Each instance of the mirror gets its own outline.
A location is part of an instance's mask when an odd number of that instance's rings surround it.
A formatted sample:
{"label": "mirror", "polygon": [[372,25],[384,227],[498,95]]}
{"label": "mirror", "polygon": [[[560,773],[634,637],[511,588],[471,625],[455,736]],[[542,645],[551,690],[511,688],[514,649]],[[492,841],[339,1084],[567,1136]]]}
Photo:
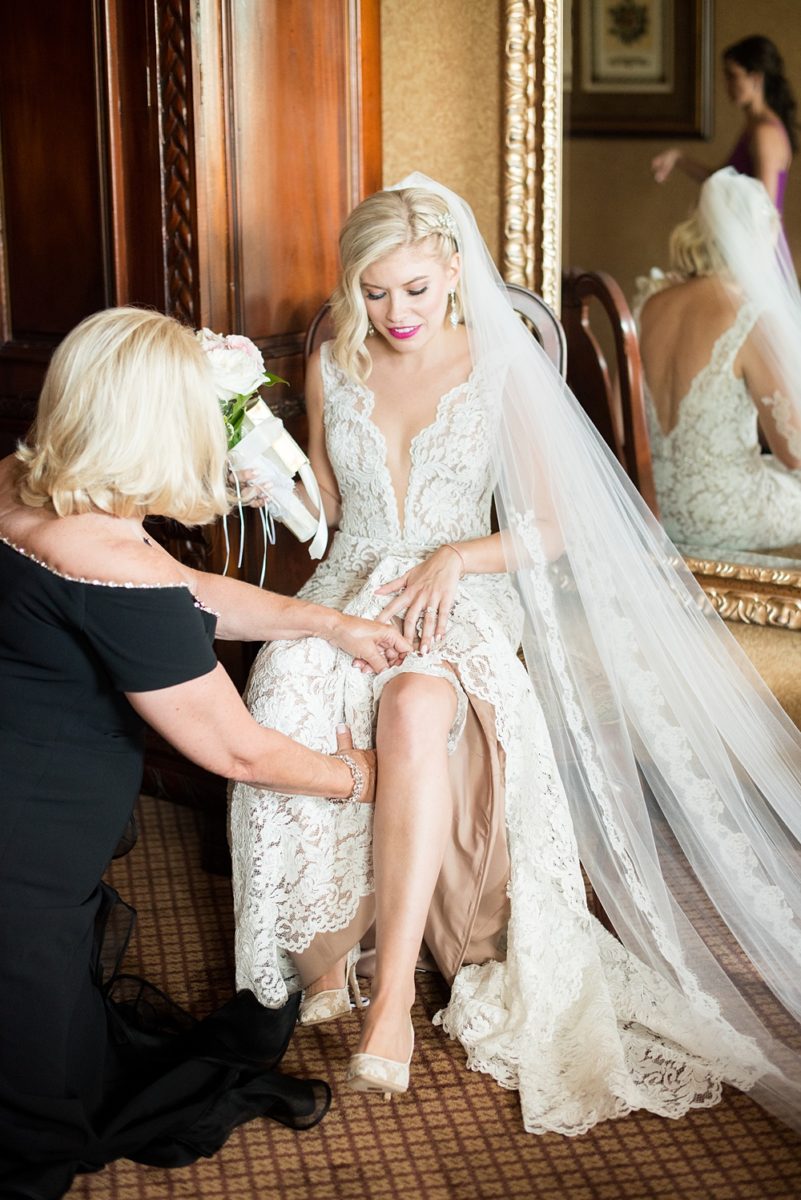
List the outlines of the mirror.
{"label": "mirror", "polygon": [[[801,100],[801,33],[793,0],[753,0],[747,5],[730,5],[717,0],[614,0],[563,0],[560,14],[563,24],[564,70],[561,257],[563,266],[606,271],[619,283],[632,307],[639,279],[653,268],[669,269],[668,235],[694,209],[700,184],[677,168],[663,183],[655,183],[650,166],[654,157],[671,146],[715,169],[730,157],[744,126],[743,110],[729,97],[722,67],[722,50],[756,31],[774,40],[784,58],[786,75]],[[801,629],[801,518],[796,533],[780,548],[765,552],[766,539],[728,549],[725,535],[708,544],[696,537],[676,541],[722,617]],[[801,165],[796,164],[788,177],[784,209],[785,233],[797,268],[801,258]],[[798,473],[798,510],[801,515],[801,477]],[[709,346],[715,341],[710,323]]]}

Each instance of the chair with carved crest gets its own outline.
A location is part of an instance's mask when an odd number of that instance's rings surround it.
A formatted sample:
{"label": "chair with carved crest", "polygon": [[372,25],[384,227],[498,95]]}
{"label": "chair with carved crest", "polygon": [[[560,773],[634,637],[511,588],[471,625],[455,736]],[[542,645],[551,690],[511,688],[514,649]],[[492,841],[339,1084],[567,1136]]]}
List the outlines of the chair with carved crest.
{"label": "chair with carved crest", "polygon": [[[564,379],[567,366],[567,345],[564,331],[558,317],[542,298],[524,287],[507,283],[506,290],[513,307],[529,330],[543,348],[553,364]],[[308,328],[304,349],[304,362],[308,362],[309,357],[324,341],[333,337],[333,327],[329,305],[327,301],[317,312]]]}
{"label": "chair with carved crest", "polygon": [[[574,267],[563,275],[562,321],[567,339],[568,353],[567,381],[587,414],[603,437],[653,513],[659,515],[653,476],[650,446],[646,420],[641,363],[635,322],[621,288],[611,276],[602,271],[589,272]],[[613,381],[603,350],[591,326],[591,314],[596,312],[599,305],[607,318],[614,349],[616,377]]]}

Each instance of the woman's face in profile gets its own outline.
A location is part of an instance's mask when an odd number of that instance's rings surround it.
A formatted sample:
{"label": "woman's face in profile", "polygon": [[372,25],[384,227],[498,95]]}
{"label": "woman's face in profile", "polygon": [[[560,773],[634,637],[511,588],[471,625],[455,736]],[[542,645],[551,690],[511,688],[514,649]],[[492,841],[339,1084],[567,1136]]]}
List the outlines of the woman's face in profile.
{"label": "woman's face in profile", "polygon": [[458,280],[458,255],[454,254],[449,261],[444,261],[422,245],[401,248],[379,259],[365,270],[361,283],[368,316],[378,334],[395,350],[402,353],[413,352],[426,344],[443,329],[447,313],[449,293]]}
{"label": "woman's face in profile", "polygon": [[739,107],[746,107],[761,94],[763,76],[759,73],[752,73],[731,59],[725,59],[723,63],[723,69],[727,92],[731,101]]}

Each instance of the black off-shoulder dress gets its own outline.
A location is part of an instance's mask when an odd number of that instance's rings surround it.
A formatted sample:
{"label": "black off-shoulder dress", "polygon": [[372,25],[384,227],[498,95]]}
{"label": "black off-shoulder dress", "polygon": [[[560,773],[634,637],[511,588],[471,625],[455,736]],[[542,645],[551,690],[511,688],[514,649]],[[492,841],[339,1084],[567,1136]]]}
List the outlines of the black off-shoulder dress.
{"label": "black off-shoulder dress", "polygon": [[297,997],[282,1010],[266,1011],[245,991],[204,1021],[194,1021],[148,984],[117,974],[119,942],[124,944],[130,911],[100,879],[131,816],[141,780],[144,728],[123,693],[157,690],[201,676],[214,668],[214,616],[198,607],[188,588],[113,585],[67,578],[0,539],[0,1197],[51,1200],[64,1194],[77,1171],[95,1170],[121,1156],[152,1165],[179,1166],[215,1152],[238,1124],[262,1114],[301,1129],[315,1124],[326,1112],[331,1094],[321,1081],[299,1081],[274,1073],[294,1027]]}

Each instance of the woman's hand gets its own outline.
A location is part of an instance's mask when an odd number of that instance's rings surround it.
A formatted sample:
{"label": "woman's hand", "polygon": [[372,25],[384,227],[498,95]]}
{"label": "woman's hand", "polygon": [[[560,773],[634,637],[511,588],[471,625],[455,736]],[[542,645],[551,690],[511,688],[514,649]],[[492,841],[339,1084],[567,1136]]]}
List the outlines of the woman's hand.
{"label": "woman's hand", "polygon": [[397,594],[379,615],[379,620],[387,621],[405,609],[403,632],[408,641],[413,641],[421,613],[423,617],[419,648],[421,653],[427,653],[433,639],[439,639],[444,635],[459,583],[463,573],[463,562],[459,550],[449,545],[443,545],[423,562],[400,577],[375,590],[377,595]]}
{"label": "woman's hand", "polygon": [[353,747],[351,732],[349,726],[343,724],[337,727],[336,736],[338,752],[345,752],[348,758],[352,759],[362,774],[363,784],[358,799],[360,803],[373,803],[375,799],[376,777],[376,752],[372,750],[358,750]]}
{"label": "woman's hand", "polygon": [[[269,488],[257,482],[257,471],[251,468],[235,471],[229,466],[228,471],[230,491],[235,492],[242,504],[251,507],[263,507],[270,499]],[[237,481],[239,486],[237,492]]]}
{"label": "woman's hand", "polygon": [[330,630],[319,636],[324,636],[353,657],[355,666],[364,671],[371,670],[377,673],[402,663],[406,655],[414,648],[400,633],[396,627],[384,621],[372,621],[342,614],[337,618]]}
{"label": "woman's hand", "polygon": [[660,153],[653,158],[651,162],[651,168],[654,178],[657,183],[662,183],[667,180],[676,166],[681,155],[680,149],[674,147]]}

